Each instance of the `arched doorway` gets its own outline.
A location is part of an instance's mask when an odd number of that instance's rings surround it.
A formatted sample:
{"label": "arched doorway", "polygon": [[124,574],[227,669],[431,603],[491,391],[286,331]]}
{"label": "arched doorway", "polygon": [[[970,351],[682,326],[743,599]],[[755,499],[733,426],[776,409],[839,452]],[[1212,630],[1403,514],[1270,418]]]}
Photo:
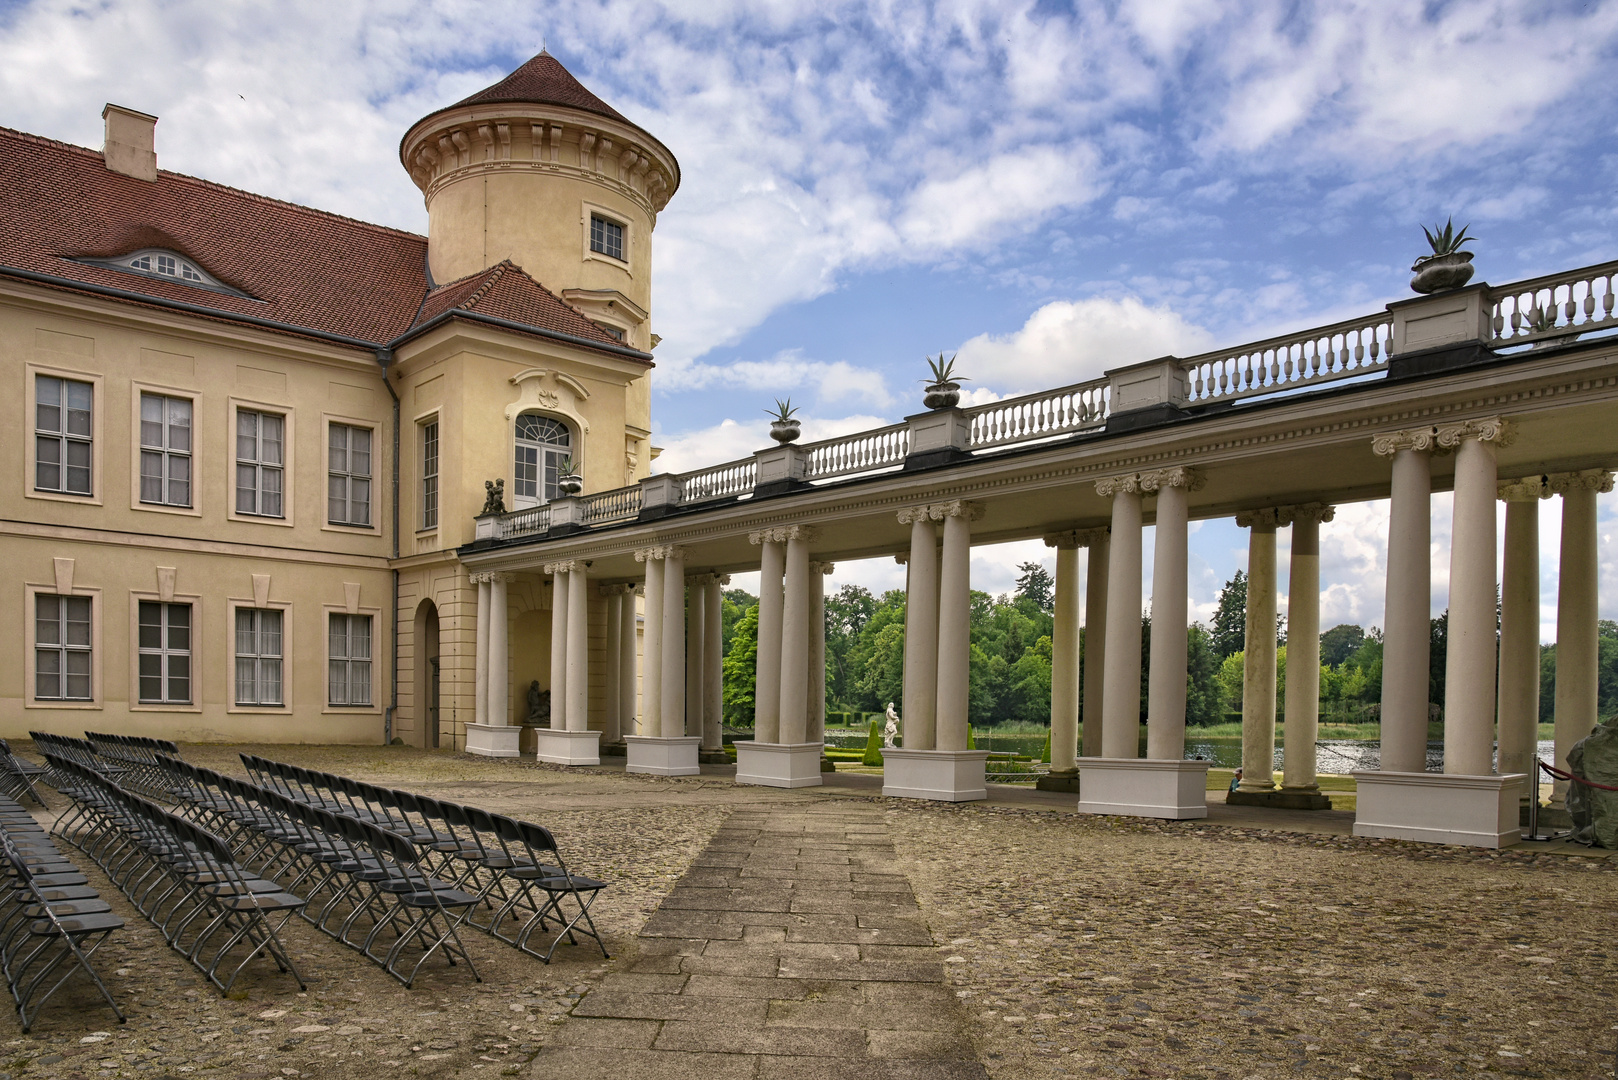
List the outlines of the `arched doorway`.
{"label": "arched doorway", "polygon": [[414,618],[415,662],[415,710],[419,728],[420,744],[423,748],[438,748],[440,744],[440,644],[438,612],[433,601],[428,599],[419,604]]}
{"label": "arched doorway", "polygon": [[516,419],[513,483],[513,508],[526,508],[550,501],[559,495],[558,479],[562,472],[561,465],[573,456],[572,437],[568,427],[559,420],[533,413],[522,413]]}

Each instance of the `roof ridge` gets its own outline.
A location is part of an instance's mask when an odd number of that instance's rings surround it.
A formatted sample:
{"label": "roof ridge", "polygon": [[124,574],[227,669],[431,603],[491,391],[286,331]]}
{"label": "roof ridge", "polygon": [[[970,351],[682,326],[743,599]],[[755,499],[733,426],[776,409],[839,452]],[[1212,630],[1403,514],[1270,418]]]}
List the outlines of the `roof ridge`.
{"label": "roof ridge", "polygon": [[[279,199],[204,178],[159,168],[158,176],[215,189],[270,205],[289,207],[298,211],[376,231],[382,233],[426,242],[428,238],[420,234],[356,218],[284,199]],[[0,137],[13,137],[21,141],[56,147],[101,163],[105,162],[103,154],[90,148],[61,140],[0,126]]]}
{"label": "roof ridge", "polygon": [[514,265],[508,258],[483,271],[483,279],[477,288],[465,299],[454,307],[463,310],[473,310],[477,304],[500,279],[503,275],[506,269]]}

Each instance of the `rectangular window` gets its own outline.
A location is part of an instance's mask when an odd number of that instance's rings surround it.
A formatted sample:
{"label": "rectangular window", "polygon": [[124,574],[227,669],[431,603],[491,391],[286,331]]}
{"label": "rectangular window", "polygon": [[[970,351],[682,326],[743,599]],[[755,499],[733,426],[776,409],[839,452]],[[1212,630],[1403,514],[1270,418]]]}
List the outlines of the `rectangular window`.
{"label": "rectangular window", "polygon": [[92,430],[93,384],[41,375],[36,377],[36,490],[89,496],[92,492]]}
{"label": "rectangular window", "polygon": [[621,261],[624,259],[623,248],[623,225],[593,214],[591,220],[591,250]]}
{"label": "rectangular window", "polygon": [[138,605],[139,641],[139,701],[143,703],[166,704],[191,704],[191,604],[140,601]]}
{"label": "rectangular window", "polygon": [[91,701],[91,598],[40,593],[36,595],[35,666],[36,679],[35,696],[37,700]]}
{"label": "rectangular window", "polygon": [[332,422],[329,426],[328,481],[328,523],[343,525],[366,526],[371,525],[371,447],[372,433],[370,429]]}
{"label": "rectangular window", "polygon": [[438,452],[438,422],[434,421],[421,425],[422,459],[422,488],[421,497],[423,529],[436,528],[438,523],[438,493],[439,475]]}
{"label": "rectangular window", "polygon": [[329,617],[329,647],[328,702],[334,706],[369,706],[371,702],[371,617],[367,615],[349,615],[333,613]]}
{"label": "rectangular window", "polygon": [[284,440],[285,416],[243,409],[237,415],[236,509],[238,514],[284,518],[283,500]]}
{"label": "rectangular window", "polygon": [[282,653],[282,629],[283,613],[278,610],[237,608],[235,629],[236,669],[235,701],[239,705],[279,706],[283,704]]}
{"label": "rectangular window", "polygon": [[185,399],[143,392],[140,396],[140,501],[144,503],[184,507],[191,507],[192,401]]}

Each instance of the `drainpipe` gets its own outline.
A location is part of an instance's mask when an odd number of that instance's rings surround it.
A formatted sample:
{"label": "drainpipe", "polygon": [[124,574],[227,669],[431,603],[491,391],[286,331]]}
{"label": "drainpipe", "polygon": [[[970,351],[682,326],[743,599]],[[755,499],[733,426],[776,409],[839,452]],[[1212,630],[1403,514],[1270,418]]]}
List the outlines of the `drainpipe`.
{"label": "drainpipe", "polygon": [[[389,380],[389,369],[394,356],[391,349],[382,346],[376,350],[376,358],[382,370],[383,381],[392,401],[391,525],[392,531],[392,558],[396,561],[400,556],[399,528],[400,524],[399,496],[400,482],[400,400]],[[391,570],[392,582],[390,642],[391,640],[391,680],[390,703],[385,711],[384,722],[384,745],[391,745],[393,737],[393,723],[398,707],[399,673],[398,621],[399,607],[399,572],[396,567]]]}

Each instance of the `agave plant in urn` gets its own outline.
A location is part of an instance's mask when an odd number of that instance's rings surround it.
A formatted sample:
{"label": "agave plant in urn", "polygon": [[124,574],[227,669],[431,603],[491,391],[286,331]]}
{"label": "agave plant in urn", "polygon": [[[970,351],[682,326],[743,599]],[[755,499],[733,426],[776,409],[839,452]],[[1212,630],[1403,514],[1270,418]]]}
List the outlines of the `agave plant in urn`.
{"label": "agave plant in urn", "polygon": [[1423,226],[1423,231],[1431,248],[1431,254],[1418,258],[1412,266],[1414,274],[1410,284],[1413,291],[1426,294],[1457,288],[1465,285],[1472,277],[1475,269],[1471,264],[1473,252],[1458,250],[1473,238],[1467,236],[1468,225],[1455,232],[1451,216],[1441,229],[1436,226],[1430,230]]}
{"label": "agave plant in urn", "polygon": [[558,472],[557,485],[562,494],[568,496],[577,496],[582,490],[583,478],[577,471],[576,467],[571,457],[563,457],[557,465]]}
{"label": "agave plant in urn", "polygon": [[946,360],[942,351],[937,358],[927,357],[931,378],[925,385],[924,404],[926,408],[933,410],[956,407],[960,396],[960,383],[971,380],[954,372],[955,356]]}
{"label": "agave plant in urn", "polygon": [[772,417],[770,428],[771,437],[779,443],[785,445],[798,439],[801,433],[801,422],[792,415],[797,411],[788,398],[784,401],[777,399],[775,410],[765,410],[766,414]]}

